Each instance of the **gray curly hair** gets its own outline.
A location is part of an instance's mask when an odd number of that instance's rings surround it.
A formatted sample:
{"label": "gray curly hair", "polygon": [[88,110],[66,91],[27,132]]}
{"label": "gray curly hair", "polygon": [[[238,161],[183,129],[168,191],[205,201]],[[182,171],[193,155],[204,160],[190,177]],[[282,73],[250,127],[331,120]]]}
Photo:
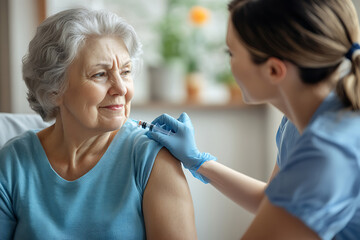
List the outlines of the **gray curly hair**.
{"label": "gray curly hair", "polygon": [[28,52],[23,59],[23,77],[28,89],[27,98],[32,109],[39,114],[45,121],[49,121],[55,118],[59,111],[55,101],[57,97],[62,95],[66,89],[66,73],[69,66],[76,56],[81,47],[89,36],[102,36],[110,35],[120,37],[124,42],[129,52],[133,65],[133,73],[139,67],[141,51],[141,44],[133,27],[115,14],[104,10],[91,10],[78,8],[62,11],[48,18],[38,26],[36,34],[30,43]]}

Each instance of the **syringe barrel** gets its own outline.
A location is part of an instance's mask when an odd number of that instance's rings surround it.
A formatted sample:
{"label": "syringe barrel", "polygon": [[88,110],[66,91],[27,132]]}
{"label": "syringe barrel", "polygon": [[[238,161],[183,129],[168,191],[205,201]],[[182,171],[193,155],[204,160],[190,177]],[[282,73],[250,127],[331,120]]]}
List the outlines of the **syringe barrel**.
{"label": "syringe barrel", "polygon": [[151,131],[156,132],[160,132],[166,135],[174,135],[174,133],[170,130],[166,130],[157,125],[155,125],[151,124],[152,129],[151,127],[150,130]]}
{"label": "syringe barrel", "polygon": [[171,135],[175,134],[173,132],[169,130],[169,131],[164,129],[157,125],[151,124],[144,121],[139,120],[138,125],[144,129],[149,129],[149,131],[158,132],[160,132],[166,135]]}

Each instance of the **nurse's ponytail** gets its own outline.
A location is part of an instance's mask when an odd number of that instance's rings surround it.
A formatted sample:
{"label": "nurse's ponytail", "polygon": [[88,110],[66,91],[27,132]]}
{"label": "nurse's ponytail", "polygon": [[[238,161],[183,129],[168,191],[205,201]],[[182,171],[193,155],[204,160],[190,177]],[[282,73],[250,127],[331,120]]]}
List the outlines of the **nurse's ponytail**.
{"label": "nurse's ponytail", "polygon": [[291,62],[299,68],[299,74],[303,82],[307,84],[316,84],[327,79],[342,67],[351,52],[350,60],[352,64],[351,69],[336,85],[336,91],[346,106],[356,110],[360,110],[360,46],[354,43],[360,43],[360,35],[358,17],[352,0],[308,0],[304,1],[294,0],[232,0],[229,4],[230,20],[236,30],[239,41],[247,48],[254,63],[261,64],[267,61],[270,57],[274,57]]}
{"label": "nurse's ponytail", "polygon": [[347,59],[351,61],[351,70],[338,82],[336,90],[337,90],[337,93],[346,105],[350,106],[354,110],[360,110],[360,46],[358,43],[354,43],[349,52],[345,55]]}

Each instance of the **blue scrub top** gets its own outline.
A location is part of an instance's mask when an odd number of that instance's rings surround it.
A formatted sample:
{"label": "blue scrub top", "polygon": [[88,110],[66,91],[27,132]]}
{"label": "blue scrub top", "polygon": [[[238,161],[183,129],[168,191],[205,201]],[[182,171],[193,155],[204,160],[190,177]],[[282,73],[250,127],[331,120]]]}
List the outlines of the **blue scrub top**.
{"label": "blue scrub top", "polygon": [[278,148],[278,157],[277,161],[280,171],[266,189],[266,194],[272,204],[282,207],[302,221],[323,239],[330,240],[336,236],[336,240],[349,239],[360,239],[360,113],[351,111],[345,108],[336,94],[332,91],[318,108],[301,136],[294,126],[285,116],[282,120],[277,134],[276,141]]}

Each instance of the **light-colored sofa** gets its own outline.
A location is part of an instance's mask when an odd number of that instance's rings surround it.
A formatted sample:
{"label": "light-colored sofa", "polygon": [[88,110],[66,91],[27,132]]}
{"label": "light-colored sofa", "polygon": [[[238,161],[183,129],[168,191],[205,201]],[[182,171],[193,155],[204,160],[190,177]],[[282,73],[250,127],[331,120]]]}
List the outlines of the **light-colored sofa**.
{"label": "light-colored sofa", "polygon": [[50,125],[52,123],[44,122],[40,116],[36,114],[20,114],[4,113],[0,113],[0,148],[9,140],[14,137],[28,130],[35,129],[39,130],[44,128]]}

